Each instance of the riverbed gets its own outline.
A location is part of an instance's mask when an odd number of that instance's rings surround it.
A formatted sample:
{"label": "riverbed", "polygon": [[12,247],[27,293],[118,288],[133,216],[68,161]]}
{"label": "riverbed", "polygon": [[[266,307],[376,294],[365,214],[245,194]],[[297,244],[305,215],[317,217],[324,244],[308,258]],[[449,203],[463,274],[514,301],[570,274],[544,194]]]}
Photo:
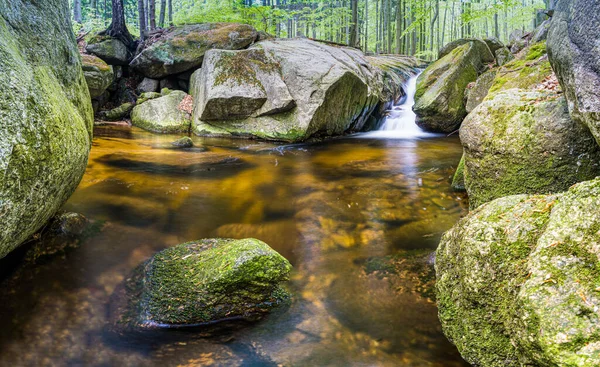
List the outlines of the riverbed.
{"label": "riverbed", "polygon": [[[453,345],[442,334],[435,305],[433,255],[441,234],[467,213],[467,197],[451,191],[450,180],[463,151],[457,136],[391,139],[358,135],[311,144],[280,144],[238,139],[194,138],[195,148],[175,149],[170,143],[179,136],[151,134],[133,127],[97,127],[86,174],[63,210],[85,214],[97,230],[78,246],[41,262],[26,263],[3,271],[0,312],[4,324],[0,331],[0,365],[13,366],[180,366],[466,366]],[[260,238],[288,259],[295,268],[288,286],[294,296],[291,307],[254,325],[216,338],[181,338],[138,342],[106,336],[107,308],[114,289],[127,278],[133,269],[157,251],[184,242],[209,237]]]}

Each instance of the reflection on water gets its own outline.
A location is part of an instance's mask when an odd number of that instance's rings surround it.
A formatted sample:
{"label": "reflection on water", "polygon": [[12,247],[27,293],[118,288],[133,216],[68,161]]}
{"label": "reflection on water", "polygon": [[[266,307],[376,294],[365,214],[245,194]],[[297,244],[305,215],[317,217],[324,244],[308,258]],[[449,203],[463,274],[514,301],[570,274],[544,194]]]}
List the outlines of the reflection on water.
{"label": "reflection on water", "polygon": [[[173,366],[177,365],[252,366],[287,365],[310,366],[465,366],[454,347],[442,336],[432,297],[431,255],[442,233],[467,212],[465,199],[450,191],[449,181],[462,150],[457,138],[439,138],[424,140],[341,139],[319,144],[299,145],[277,145],[262,142],[194,138],[197,148],[178,150],[168,144],[178,137],[151,135],[136,129],[98,128],[86,175],[64,209],[81,213],[102,225],[102,230],[73,250],[45,262],[16,269],[1,284],[0,365],[66,365]],[[103,335],[109,297],[134,267],[159,250],[186,241],[213,236],[263,239],[292,262],[295,267],[290,287],[296,298],[288,311],[222,339],[191,339],[157,344],[126,344]]]}

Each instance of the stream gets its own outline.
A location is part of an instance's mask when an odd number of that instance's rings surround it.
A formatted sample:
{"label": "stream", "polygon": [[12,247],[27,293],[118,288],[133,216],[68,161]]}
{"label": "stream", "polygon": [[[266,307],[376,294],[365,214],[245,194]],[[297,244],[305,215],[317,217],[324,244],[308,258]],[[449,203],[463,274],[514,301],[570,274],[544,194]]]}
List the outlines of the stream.
{"label": "stream", "polygon": [[[284,145],[266,142],[193,137],[196,147],[176,150],[170,144],[178,136],[154,135],[138,128],[97,126],[87,171],[75,194],[68,201],[63,210],[78,212],[93,221],[96,231],[75,248],[41,262],[4,269],[0,294],[0,315],[5,322],[0,331],[0,366],[278,366],[466,366],[453,345],[442,334],[434,298],[433,254],[442,233],[468,212],[466,196],[452,192],[449,182],[463,151],[458,137],[384,131],[341,138],[322,143]],[[129,276],[132,269],[158,251],[186,241],[215,236],[240,238],[253,237],[263,240],[289,260],[294,267],[289,287],[295,297],[290,307],[250,327],[217,338],[201,339],[193,337],[147,342],[115,339],[106,334],[107,307],[114,289]],[[389,120],[400,117],[391,110]]]}

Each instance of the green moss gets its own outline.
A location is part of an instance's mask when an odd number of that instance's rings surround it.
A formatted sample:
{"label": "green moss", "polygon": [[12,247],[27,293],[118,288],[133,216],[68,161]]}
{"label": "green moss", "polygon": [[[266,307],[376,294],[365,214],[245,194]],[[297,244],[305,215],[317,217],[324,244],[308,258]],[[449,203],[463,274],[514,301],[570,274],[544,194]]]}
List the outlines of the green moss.
{"label": "green moss", "polygon": [[526,52],[525,60],[536,60],[543,56],[547,54],[546,41],[543,41],[529,46]]}
{"label": "green moss", "polygon": [[279,286],[280,282],[288,280],[291,267],[288,261],[263,242],[255,239],[234,240],[230,239],[206,239],[200,241],[187,243],[170,248],[155,255],[145,266],[144,290],[142,297],[146,318],[150,321],[161,324],[195,324],[230,318],[241,317],[250,319],[286,302],[290,295]]}
{"label": "green moss", "polygon": [[464,169],[464,163],[465,159],[464,154],[463,154],[455,172],[452,182],[451,187],[456,191],[464,191],[466,190],[465,186]]}

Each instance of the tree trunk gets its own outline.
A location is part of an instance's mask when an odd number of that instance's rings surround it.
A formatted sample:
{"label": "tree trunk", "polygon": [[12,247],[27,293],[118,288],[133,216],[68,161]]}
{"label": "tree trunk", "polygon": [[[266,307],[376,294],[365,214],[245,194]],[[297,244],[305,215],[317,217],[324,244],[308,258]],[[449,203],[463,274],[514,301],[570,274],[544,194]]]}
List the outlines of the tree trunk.
{"label": "tree trunk", "polygon": [[162,28],[164,28],[165,20],[166,4],[166,0],[161,0],[160,7],[159,26]]}
{"label": "tree trunk", "polygon": [[173,13],[172,0],[168,0],[168,16],[169,26],[173,26],[174,25],[173,20]]}
{"label": "tree trunk", "polygon": [[431,21],[431,26],[430,33],[431,31],[430,46],[430,51],[433,51],[434,45],[434,35],[436,32],[434,31],[435,27],[435,24],[439,14],[439,0],[436,0],[435,8],[434,10],[434,14]]}
{"label": "tree trunk", "polygon": [[78,23],[82,23],[82,9],[81,0],[74,0],[73,5],[73,17],[74,21]]}
{"label": "tree trunk", "polygon": [[140,37],[143,42],[146,39],[147,31],[146,17],[145,10],[145,1],[143,0],[138,0],[138,13],[139,17]]}
{"label": "tree trunk", "polygon": [[350,41],[349,43],[351,47],[357,47],[359,46],[358,27],[358,0],[351,0],[350,2],[351,6],[352,18],[352,22],[350,26]]}
{"label": "tree trunk", "polygon": [[135,43],[132,36],[128,30],[125,21],[125,17],[123,4],[123,0],[112,0],[112,21],[108,28],[100,34],[107,35],[114,38],[118,39],[124,43],[129,49],[135,48]]}
{"label": "tree trunk", "polygon": [[365,0],[365,17],[364,15],[365,23],[365,33],[364,31],[365,37],[365,41],[364,52],[367,53],[368,53],[368,38],[369,16],[368,9],[369,9],[368,5],[368,0]]}
{"label": "tree trunk", "polygon": [[149,2],[149,8],[148,6],[149,14],[149,22],[150,30],[152,30],[156,29],[156,10],[155,6],[156,4],[156,0],[148,0]]}

